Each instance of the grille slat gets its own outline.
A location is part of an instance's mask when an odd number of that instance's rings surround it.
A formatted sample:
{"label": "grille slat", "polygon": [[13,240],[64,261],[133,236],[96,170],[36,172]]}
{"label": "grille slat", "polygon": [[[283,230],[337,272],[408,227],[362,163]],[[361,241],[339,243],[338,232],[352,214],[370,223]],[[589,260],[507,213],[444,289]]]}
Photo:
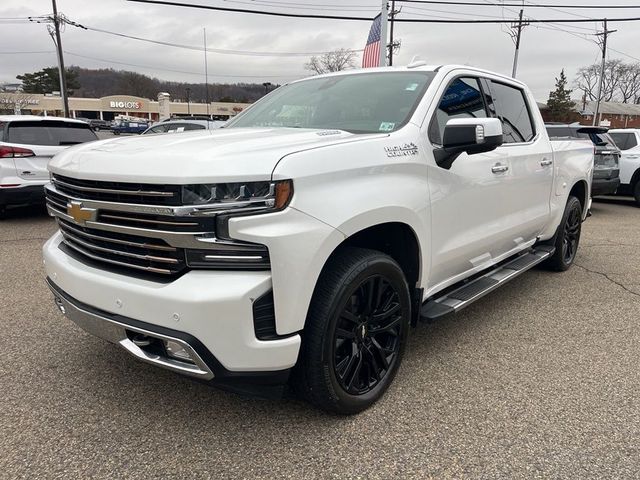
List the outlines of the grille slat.
{"label": "grille slat", "polygon": [[121,182],[111,182],[88,180],[82,180],[53,174],[51,180],[57,190],[63,193],[88,200],[107,201],[123,203],[178,206],[181,202],[181,187],[177,185],[170,185],[148,184]]}
{"label": "grille slat", "polygon": [[177,275],[186,270],[185,254],[183,249],[173,247],[160,240],[147,237],[116,233],[76,225],[59,218],[57,220],[66,245],[75,251],[93,260],[110,264],[163,275]]}

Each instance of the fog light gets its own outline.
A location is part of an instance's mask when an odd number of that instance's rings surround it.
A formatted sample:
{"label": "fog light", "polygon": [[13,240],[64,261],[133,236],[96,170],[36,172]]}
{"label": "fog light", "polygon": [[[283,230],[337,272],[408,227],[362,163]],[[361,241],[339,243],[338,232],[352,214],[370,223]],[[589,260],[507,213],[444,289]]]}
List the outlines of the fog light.
{"label": "fog light", "polygon": [[181,344],[172,340],[165,340],[164,342],[167,355],[173,358],[180,360],[185,360],[194,363],[194,361],[189,351],[184,348]]}

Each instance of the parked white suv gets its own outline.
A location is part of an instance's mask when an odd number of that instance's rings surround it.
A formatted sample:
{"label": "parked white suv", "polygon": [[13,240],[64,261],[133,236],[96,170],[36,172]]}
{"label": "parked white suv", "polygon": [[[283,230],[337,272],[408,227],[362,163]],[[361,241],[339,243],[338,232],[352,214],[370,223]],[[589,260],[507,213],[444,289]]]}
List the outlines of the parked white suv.
{"label": "parked white suv", "polygon": [[457,311],[542,261],[555,270],[566,270],[573,262],[589,204],[594,151],[590,141],[567,140],[551,143],[533,97],[523,83],[489,72],[462,66],[410,67],[346,71],[293,82],[272,92],[218,131],[108,140],[74,148],[58,155],[50,164],[53,184],[47,188],[48,207],[61,229],[43,246],[48,281],[60,310],[85,330],[119,345],[142,360],[204,380],[244,389],[247,384],[278,385],[288,381],[315,405],[334,412],[355,413],[369,406],[384,393],[398,370],[409,329],[420,318],[435,318]]}
{"label": "parked white suv", "polygon": [[97,136],[85,122],[71,119],[25,115],[0,115],[0,217],[8,205],[14,205],[44,203],[44,185],[50,180],[46,165],[52,156],[67,148],[71,145],[96,140]]}
{"label": "parked white suv", "polygon": [[621,184],[617,191],[621,194],[633,195],[638,206],[640,206],[640,129],[611,129],[609,133],[621,151],[620,166],[620,180]]}

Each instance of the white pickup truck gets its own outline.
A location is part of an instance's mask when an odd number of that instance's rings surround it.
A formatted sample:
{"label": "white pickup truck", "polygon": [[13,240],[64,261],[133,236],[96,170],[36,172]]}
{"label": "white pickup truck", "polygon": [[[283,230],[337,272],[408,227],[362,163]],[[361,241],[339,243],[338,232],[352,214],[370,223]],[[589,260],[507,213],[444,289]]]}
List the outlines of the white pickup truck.
{"label": "white pickup truck", "polygon": [[355,70],[295,81],[274,91],[217,131],[116,139],[74,147],[56,156],[50,163],[51,183],[46,192],[49,211],[61,228],[44,246],[45,271],[59,309],[86,331],[117,344],[141,360],[206,381],[237,389],[258,385],[265,389],[288,382],[314,405],[333,412],[354,413],[369,407],[385,392],[399,368],[409,329],[420,318],[433,319],[459,310],[542,261],[554,270],[566,270],[573,262],[589,206],[594,148],[589,141],[569,140],[551,143],[532,95],[524,84],[498,74],[462,66],[416,66]]}

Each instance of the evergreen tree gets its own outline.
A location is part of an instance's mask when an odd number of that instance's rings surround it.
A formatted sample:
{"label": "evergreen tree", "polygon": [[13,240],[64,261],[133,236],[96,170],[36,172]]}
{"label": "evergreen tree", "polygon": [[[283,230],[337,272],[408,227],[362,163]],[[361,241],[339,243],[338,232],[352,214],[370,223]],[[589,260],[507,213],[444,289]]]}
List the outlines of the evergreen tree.
{"label": "evergreen tree", "polygon": [[571,119],[575,105],[570,96],[573,90],[566,88],[567,84],[567,79],[563,69],[560,74],[560,78],[556,77],[555,90],[550,92],[547,104],[550,112],[550,121],[563,122],[569,122]]}
{"label": "evergreen tree", "polygon": [[[15,78],[22,81],[23,89],[24,93],[30,93],[39,94],[50,93],[54,91],[60,91],[60,80],[58,67],[47,67],[40,71],[19,75]],[[65,69],[65,77],[68,95],[72,95],[74,90],[80,88],[78,80],[78,72],[72,69]]]}

